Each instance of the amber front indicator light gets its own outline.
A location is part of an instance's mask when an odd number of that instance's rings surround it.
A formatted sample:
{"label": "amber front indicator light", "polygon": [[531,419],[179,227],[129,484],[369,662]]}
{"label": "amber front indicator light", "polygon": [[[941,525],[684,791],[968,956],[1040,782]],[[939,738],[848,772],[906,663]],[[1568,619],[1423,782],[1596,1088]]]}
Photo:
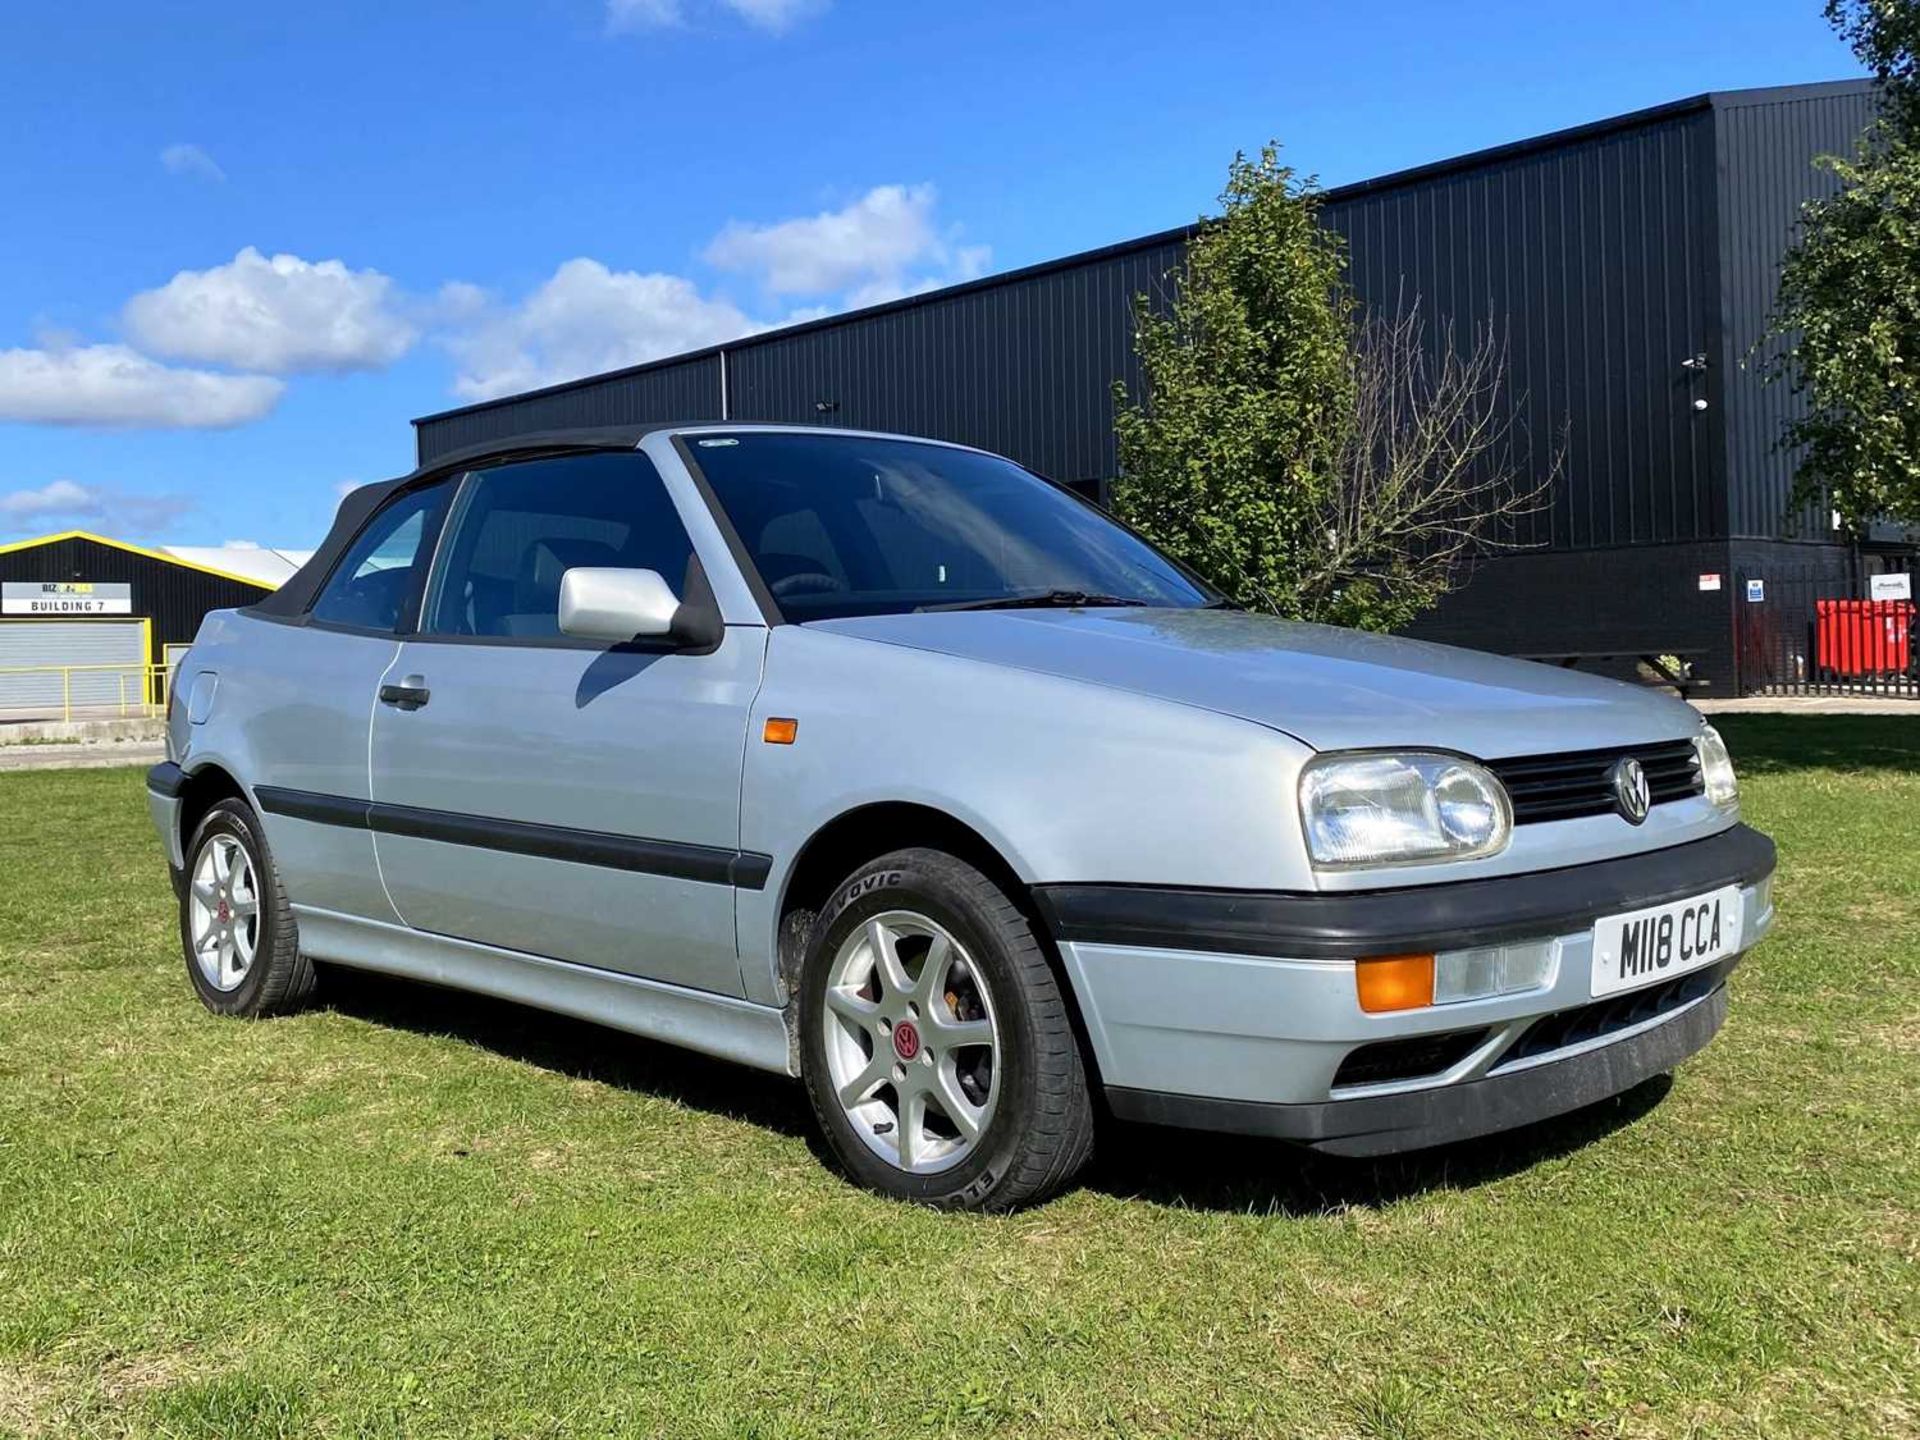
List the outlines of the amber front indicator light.
{"label": "amber front indicator light", "polygon": [[765,743],[779,745],[790,745],[796,742],[798,725],[797,719],[775,717],[766,719],[763,730],[763,739]]}
{"label": "amber front indicator light", "polygon": [[1431,953],[1362,958],[1356,962],[1355,973],[1358,998],[1361,1009],[1368,1013],[1394,1012],[1431,1006],[1434,1002],[1434,957]]}

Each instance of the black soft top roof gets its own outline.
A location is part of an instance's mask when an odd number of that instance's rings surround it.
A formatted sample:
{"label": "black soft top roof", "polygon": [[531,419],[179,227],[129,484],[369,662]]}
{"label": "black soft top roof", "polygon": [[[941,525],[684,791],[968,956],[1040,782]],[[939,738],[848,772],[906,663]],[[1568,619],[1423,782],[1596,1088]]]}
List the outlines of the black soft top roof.
{"label": "black soft top roof", "polygon": [[470,467],[480,460],[584,450],[632,449],[650,433],[715,422],[681,422],[677,424],[583,428],[530,433],[490,441],[444,454],[406,475],[357,487],[344,497],[329,532],[311,558],[282,585],[249,608],[254,613],[291,618],[303,613],[368,518],[395,494]]}

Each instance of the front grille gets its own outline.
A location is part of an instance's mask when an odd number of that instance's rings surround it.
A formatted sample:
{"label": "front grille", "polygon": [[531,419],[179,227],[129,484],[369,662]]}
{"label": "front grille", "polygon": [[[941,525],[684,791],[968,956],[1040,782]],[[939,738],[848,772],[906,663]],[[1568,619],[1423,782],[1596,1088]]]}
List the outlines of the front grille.
{"label": "front grille", "polygon": [[1712,993],[1725,979],[1733,964],[1726,961],[1648,988],[1598,1000],[1593,1003],[1539,1018],[1500,1058],[1489,1073],[1495,1073],[1514,1064],[1613,1034],[1662,1016]]}
{"label": "front grille", "polygon": [[1638,759],[1645,770],[1653,805],[1701,795],[1705,790],[1693,741],[1684,740],[1640,747],[1612,748],[1510,758],[1485,762],[1509,792],[1516,824],[1537,823],[1616,813],[1616,798],[1609,776],[1614,763],[1627,756]]}
{"label": "front grille", "polygon": [[1423,1035],[1368,1043],[1347,1054],[1333,1080],[1333,1088],[1378,1084],[1421,1078],[1444,1072],[1460,1062],[1485,1039],[1489,1031],[1482,1029],[1435,1035]]}

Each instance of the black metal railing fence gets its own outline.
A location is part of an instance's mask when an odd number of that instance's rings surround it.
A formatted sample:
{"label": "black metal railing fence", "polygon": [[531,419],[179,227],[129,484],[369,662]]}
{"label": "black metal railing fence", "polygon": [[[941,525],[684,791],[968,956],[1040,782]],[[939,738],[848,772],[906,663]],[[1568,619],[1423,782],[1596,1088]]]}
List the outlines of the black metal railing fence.
{"label": "black metal railing fence", "polygon": [[1736,575],[1736,641],[1740,691],[1745,694],[1881,696],[1920,699],[1920,617],[1915,598],[1920,589],[1915,559],[1874,559],[1842,570],[1828,565],[1772,566]]}

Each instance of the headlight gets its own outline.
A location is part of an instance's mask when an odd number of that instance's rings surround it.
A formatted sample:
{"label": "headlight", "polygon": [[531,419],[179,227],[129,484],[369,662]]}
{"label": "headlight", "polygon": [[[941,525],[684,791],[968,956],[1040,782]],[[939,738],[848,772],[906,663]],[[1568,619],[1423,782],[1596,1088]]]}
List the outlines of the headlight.
{"label": "headlight", "polygon": [[1482,766],[1452,755],[1418,753],[1366,753],[1321,758],[1308,763],[1300,782],[1300,802],[1309,852],[1316,866],[1340,868],[1468,859],[1497,853],[1507,845],[1512,825],[1510,802],[1500,782]]}
{"label": "headlight", "polygon": [[1731,808],[1737,804],[1737,781],[1729,753],[1721,736],[1711,725],[1705,725],[1694,739],[1707,800],[1718,807]]}

